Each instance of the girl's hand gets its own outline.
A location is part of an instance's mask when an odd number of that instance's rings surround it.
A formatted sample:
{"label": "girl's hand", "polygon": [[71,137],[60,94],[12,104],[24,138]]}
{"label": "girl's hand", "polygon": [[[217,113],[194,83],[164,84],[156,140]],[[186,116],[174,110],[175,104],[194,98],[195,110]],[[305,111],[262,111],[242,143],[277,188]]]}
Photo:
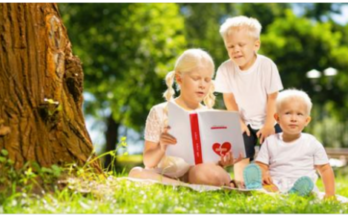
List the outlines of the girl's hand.
{"label": "girl's hand", "polygon": [[264,142],[265,138],[266,138],[272,134],[275,134],[275,129],[273,125],[265,125],[256,133],[258,134],[256,134],[259,139],[260,137],[260,144],[262,144]]}
{"label": "girl's hand", "polygon": [[221,155],[220,157],[220,161],[218,162],[218,166],[219,165],[224,168],[225,167],[233,165],[237,162],[240,162],[238,161],[242,160],[242,154],[240,153],[238,158],[236,159],[233,158],[233,156],[232,151],[229,152],[224,155]]}
{"label": "girl's hand", "polygon": [[170,128],[168,125],[164,130],[162,134],[161,132],[159,144],[160,144],[160,149],[164,151],[165,151],[168,145],[175,145],[177,142],[176,138],[171,135],[167,132]]}

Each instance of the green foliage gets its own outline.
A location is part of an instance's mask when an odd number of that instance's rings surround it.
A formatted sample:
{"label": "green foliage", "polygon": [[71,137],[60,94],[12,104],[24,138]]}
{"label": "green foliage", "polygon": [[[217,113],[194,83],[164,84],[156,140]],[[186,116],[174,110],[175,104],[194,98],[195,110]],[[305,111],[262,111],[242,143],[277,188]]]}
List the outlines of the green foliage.
{"label": "green foliage", "polygon": [[80,57],[83,63],[85,76],[85,91],[93,94],[97,100],[85,103],[88,113],[93,113],[97,116],[100,109],[110,109],[115,122],[138,129],[143,127],[149,109],[155,104],[163,100],[161,95],[165,89],[163,79],[165,74],[173,68],[174,61],[181,53],[186,43],[183,34],[183,20],[179,14],[179,7],[175,4],[122,3],[100,4],[59,4],[60,9],[71,40],[74,53]]}
{"label": "green foliage", "polygon": [[38,163],[34,162],[28,162],[19,169],[16,169],[13,161],[8,158],[8,151],[2,148],[0,158],[0,204],[8,198],[8,196],[12,196],[19,192],[31,193],[34,190],[49,190],[56,189],[57,185],[56,186],[57,179],[61,176],[62,168],[57,166],[58,165],[53,165],[49,168],[45,167],[41,167]]}
{"label": "green foliage", "polygon": [[[348,46],[342,40],[343,32],[339,31],[335,31],[335,24],[331,22],[314,22],[305,18],[295,16],[291,10],[287,10],[284,18],[278,18],[269,26],[267,31],[262,36],[262,46],[260,52],[268,56],[276,62],[285,88],[289,88],[293,87],[305,90],[310,96],[315,104],[324,104],[328,102],[332,103],[332,109],[327,111],[332,111],[336,110],[337,116],[345,112],[348,106],[347,100],[344,95],[347,94],[347,88],[343,87],[343,83],[347,83],[347,77],[346,76],[348,65],[347,61],[343,61],[343,53],[347,51]],[[316,84],[324,87],[320,92],[316,91],[311,80],[306,77],[306,72],[312,69],[316,69],[323,72],[328,67],[336,68],[340,73],[331,79],[323,77],[318,80]],[[332,88],[326,88],[329,84]]]}
{"label": "green foliage", "polygon": [[290,3],[243,3],[238,5],[240,15],[244,15],[246,16],[255,18],[261,23],[262,27],[262,32],[266,32],[269,25],[273,23],[276,19],[283,17],[284,17],[284,12],[286,9],[290,9],[291,7]]}

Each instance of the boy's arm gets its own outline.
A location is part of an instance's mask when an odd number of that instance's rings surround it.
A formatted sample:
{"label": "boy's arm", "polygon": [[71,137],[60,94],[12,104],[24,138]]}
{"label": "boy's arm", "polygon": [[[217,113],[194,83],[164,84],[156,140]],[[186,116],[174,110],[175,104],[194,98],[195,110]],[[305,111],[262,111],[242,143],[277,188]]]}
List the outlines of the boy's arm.
{"label": "boy's arm", "polygon": [[[223,93],[223,99],[227,110],[237,111],[238,113],[239,109],[237,102],[236,104],[235,98],[233,94],[234,93]],[[244,121],[240,117],[240,121],[242,133],[246,132],[247,135],[250,136],[250,132]]]}
{"label": "boy's arm", "polygon": [[335,183],[334,174],[331,166],[329,165],[331,164],[326,164],[322,165],[317,165],[315,166],[321,176],[322,177],[325,189],[325,198],[334,197],[335,195]]}
{"label": "boy's arm", "polygon": [[266,138],[270,135],[275,133],[274,125],[275,123],[274,115],[276,111],[276,99],[278,95],[278,92],[273,92],[275,93],[269,94],[267,96],[266,115],[266,118],[264,126],[257,132],[257,137],[260,138],[260,143],[262,144],[265,138]]}

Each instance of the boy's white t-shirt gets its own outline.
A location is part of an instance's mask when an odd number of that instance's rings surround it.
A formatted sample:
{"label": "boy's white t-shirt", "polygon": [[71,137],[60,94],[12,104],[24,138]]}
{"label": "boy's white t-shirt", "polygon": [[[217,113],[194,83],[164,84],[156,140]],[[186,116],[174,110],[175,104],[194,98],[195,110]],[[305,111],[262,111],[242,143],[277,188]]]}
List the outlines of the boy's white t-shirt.
{"label": "boy's white t-shirt", "polygon": [[277,67],[272,60],[262,55],[258,54],[255,62],[247,71],[241,71],[237,65],[230,60],[225,61],[218,69],[214,84],[215,82],[215,91],[222,93],[233,93],[234,96],[239,108],[239,112],[245,123],[250,125],[254,129],[260,129],[263,125],[265,121],[266,115],[267,95],[282,90],[283,87]]}
{"label": "boy's white t-shirt", "polygon": [[272,179],[276,181],[278,180],[286,179],[293,182],[303,176],[308,176],[315,182],[318,177],[315,169],[315,165],[321,165],[328,164],[329,160],[323,145],[312,135],[302,132],[300,138],[292,142],[288,143],[284,142],[282,138],[283,133],[277,133],[266,138],[255,160],[256,161],[263,163],[269,166],[269,172]]}

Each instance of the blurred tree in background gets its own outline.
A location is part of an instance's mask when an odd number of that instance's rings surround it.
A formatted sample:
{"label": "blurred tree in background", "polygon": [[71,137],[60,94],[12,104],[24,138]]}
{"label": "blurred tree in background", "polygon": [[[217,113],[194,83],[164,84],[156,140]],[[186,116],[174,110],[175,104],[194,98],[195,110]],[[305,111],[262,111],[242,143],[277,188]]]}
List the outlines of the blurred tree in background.
{"label": "blurred tree in background", "polygon": [[[335,146],[348,146],[348,135],[343,135],[348,128],[345,122],[348,115],[348,90],[346,86],[348,81],[346,56],[348,52],[348,25],[336,24],[332,15],[340,13],[341,3],[219,3],[185,3],[175,4],[163,3],[149,4],[131,3],[98,4],[60,4],[60,9],[73,45],[74,54],[78,55],[84,64],[85,78],[85,91],[93,95],[94,99],[86,101],[86,113],[103,118],[106,124],[106,150],[113,150],[117,141],[119,125],[126,126],[142,132],[149,109],[155,104],[163,101],[162,96],[165,86],[163,79],[166,72],[173,69],[174,60],[187,48],[202,48],[211,54],[217,67],[228,58],[219,30],[220,26],[226,18],[238,15],[250,16],[258,19],[263,26],[261,39],[262,43],[259,53],[270,57],[277,64],[285,88],[295,87],[307,91],[314,102],[313,121],[308,129],[326,145]],[[316,80],[309,80],[305,74],[312,69],[322,71],[329,67],[338,69],[338,75],[330,78],[323,76]],[[222,95],[218,95],[217,108],[223,108]],[[316,85],[322,86],[319,91]],[[106,114],[100,114],[102,109]]]}
{"label": "blurred tree in background", "polygon": [[[107,127],[105,132],[106,146],[107,151],[114,150],[118,141],[118,132],[120,125],[131,127],[139,131],[143,128],[148,112],[153,104],[163,101],[162,94],[165,89],[163,79],[167,71],[172,69],[175,58],[180,54],[186,45],[183,33],[183,19],[179,14],[179,7],[175,4],[132,4],[128,3],[94,4],[64,4],[59,6],[72,42],[74,53],[82,59],[85,75],[85,91],[93,94],[95,99],[85,103],[87,113],[104,119]],[[110,164],[111,158],[106,156],[106,165]],[[104,111],[105,115],[100,113]]]}

